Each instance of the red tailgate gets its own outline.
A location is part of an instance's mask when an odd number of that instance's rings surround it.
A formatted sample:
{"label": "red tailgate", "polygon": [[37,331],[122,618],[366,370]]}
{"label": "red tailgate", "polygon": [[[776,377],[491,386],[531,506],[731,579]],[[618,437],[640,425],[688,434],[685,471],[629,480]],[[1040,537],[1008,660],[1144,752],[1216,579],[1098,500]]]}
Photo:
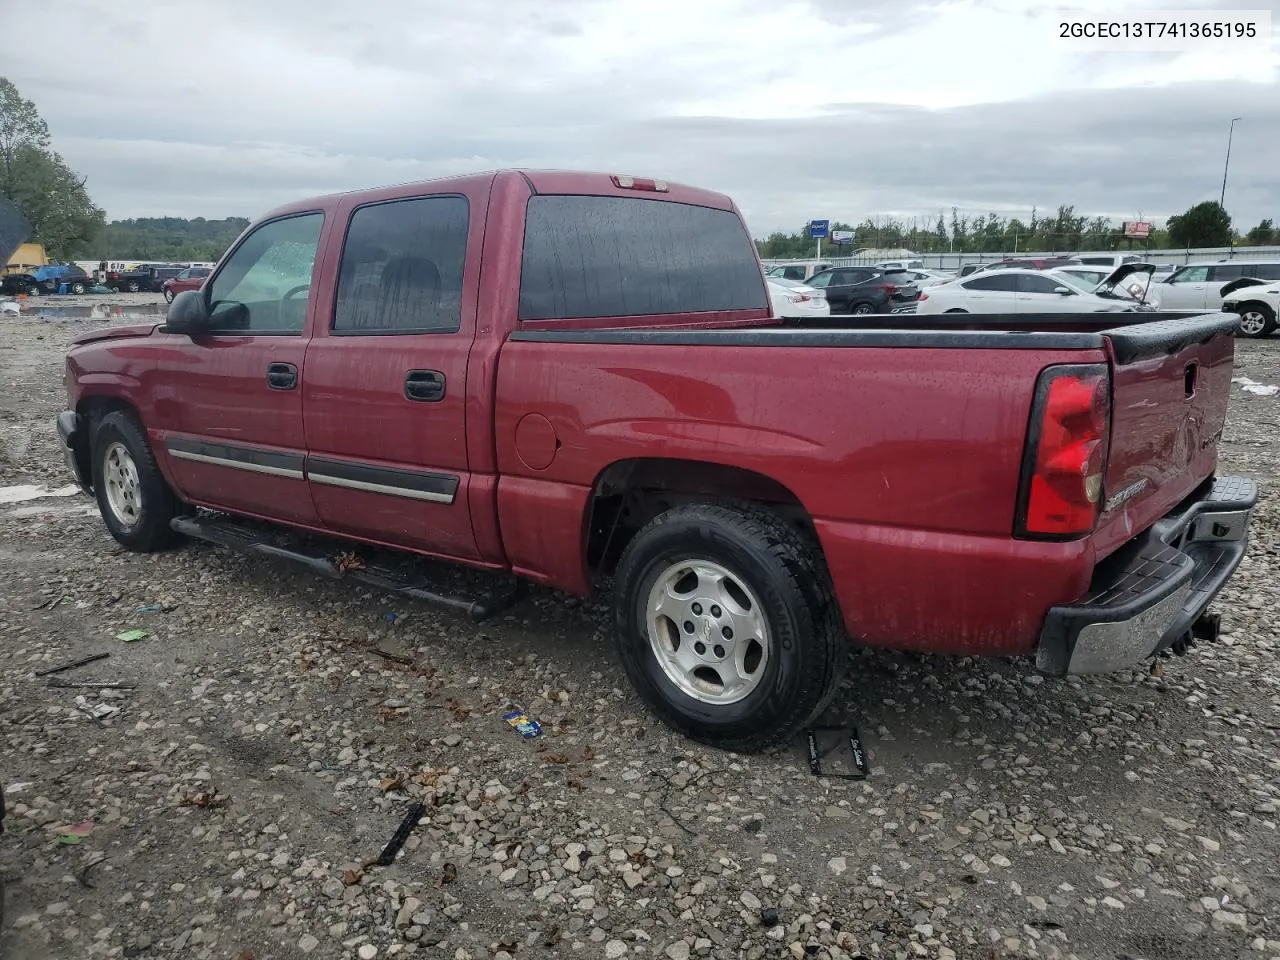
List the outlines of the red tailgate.
{"label": "red tailgate", "polygon": [[1234,353],[1234,317],[1207,315],[1150,322],[1105,333],[1112,358],[1112,417],[1110,451],[1102,493],[1103,510],[1094,539],[1098,559],[1108,555],[1163,516],[1213,474],[1217,466],[1218,447],[1227,411]]}

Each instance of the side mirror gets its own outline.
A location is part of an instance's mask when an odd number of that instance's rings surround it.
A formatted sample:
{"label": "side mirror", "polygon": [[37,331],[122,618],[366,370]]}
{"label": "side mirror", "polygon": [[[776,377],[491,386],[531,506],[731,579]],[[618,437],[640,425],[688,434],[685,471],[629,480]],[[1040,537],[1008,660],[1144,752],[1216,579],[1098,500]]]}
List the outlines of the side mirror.
{"label": "side mirror", "polygon": [[211,319],[202,291],[184,291],[175,296],[167,311],[165,326],[167,332],[189,335],[197,334],[209,326]]}
{"label": "side mirror", "polygon": [[1063,296],[1067,296],[1072,295],[1073,292],[1068,288],[1063,286],[1059,286],[1054,288],[1054,292],[1059,295]]}

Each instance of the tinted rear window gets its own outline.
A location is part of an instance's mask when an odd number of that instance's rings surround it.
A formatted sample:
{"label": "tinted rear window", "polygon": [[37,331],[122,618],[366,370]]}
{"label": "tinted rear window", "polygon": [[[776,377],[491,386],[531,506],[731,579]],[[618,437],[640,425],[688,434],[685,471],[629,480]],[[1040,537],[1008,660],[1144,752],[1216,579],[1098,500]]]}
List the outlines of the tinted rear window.
{"label": "tinted rear window", "polygon": [[740,220],[731,212],[693,205],[647,199],[588,196],[535,196],[530,199],[527,210],[520,294],[520,320],[633,316],[767,308],[767,293],[753,245]]}

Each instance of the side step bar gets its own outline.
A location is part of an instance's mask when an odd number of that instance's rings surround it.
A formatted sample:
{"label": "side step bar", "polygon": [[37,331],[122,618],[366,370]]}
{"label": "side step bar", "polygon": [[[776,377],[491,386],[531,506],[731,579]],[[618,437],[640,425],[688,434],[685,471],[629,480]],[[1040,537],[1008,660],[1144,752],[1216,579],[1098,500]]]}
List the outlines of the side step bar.
{"label": "side step bar", "polygon": [[171,519],[171,528],[184,535],[240,551],[299,563],[322,575],[335,580],[353,580],[377,589],[398,593],[463,612],[478,624],[517,604],[527,594],[527,583],[517,578],[509,591],[475,599],[447,595],[431,590],[426,580],[410,578],[393,569],[376,566],[343,570],[327,558],[277,546],[267,542],[253,531],[232,521],[181,516]]}

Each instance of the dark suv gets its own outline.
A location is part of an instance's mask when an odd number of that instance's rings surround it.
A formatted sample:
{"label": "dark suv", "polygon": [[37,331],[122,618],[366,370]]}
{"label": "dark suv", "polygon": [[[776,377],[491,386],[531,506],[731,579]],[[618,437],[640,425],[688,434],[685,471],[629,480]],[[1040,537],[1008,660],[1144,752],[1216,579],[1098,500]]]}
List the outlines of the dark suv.
{"label": "dark suv", "polygon": [[832,314],[870,315],[909,312],[913,311],[919,296],[919,289],[915,284],[912,274],[900,271],[887,271],[880,268],[855,266],[851,267],[837,267],[817,273],[807,281],[806,285],[824,290]]}

